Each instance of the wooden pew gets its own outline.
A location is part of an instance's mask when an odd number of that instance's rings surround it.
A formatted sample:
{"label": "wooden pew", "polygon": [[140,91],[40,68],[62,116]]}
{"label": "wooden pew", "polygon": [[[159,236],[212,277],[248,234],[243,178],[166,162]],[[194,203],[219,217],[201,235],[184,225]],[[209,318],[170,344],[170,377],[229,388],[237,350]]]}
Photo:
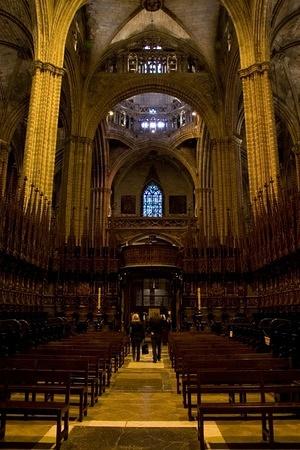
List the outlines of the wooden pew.
{"label": "wooden pew", "polygon": [[[37,370],[44,370],[63,371],[69,375],[71,380],[71,384],[70,391],[72,395],[78,395],[78,401],[77,403],[73,401],[71,404],[74,405],[78,405],[79,409],[79,415],[78,417],[79,421],[83,421],[83,416],[87,416],[88,408],[89,380],[89,366],[88,361],[84,361],[73,359],[37,359]],[[94,394],[94,388],[92,384],[91,391],[91,398]]]}
{"label": "wooden pew", "polygon": [[[33,370],[37,371],[41,370],[55,372],[62,372],[69,376],[71,380],[70,390],[71,398],[74,396],[79,398],[76,403],[74,400],[70,401],[70,405],[74,405],[79,407],[79,412],[78,417],[79,421],[83,421],[83,416],[87,416],[88,404],[88,378],[89,374],[88,369],[88,361],[82,363],[75,359],[68,359],[66,364],[64,359],[53,358],[51,359],[42,359],[34,357],[29,357],[26,355],[18,357],[1,359],[0,363],[1,369],[13,370],[15,374],[22,370],[25,371]],[[55,389],[52,389],[52,395],[63,393],[63,386],[61,389],[56,383]],[[80,375],[80,383],[77,381]],[[42,388],[39,392],[43,392]],[[74,381],[74,376],[75,377],[76,383]],[[36,393],[38,390],[36,387]]]}
{"label": "wooden pew", "polygon": [[[239,402],[245,402],[247,398],[247,393],[260,393],[261,385],[271,393],[273,387],[279,387],[290,386],[294,384],[295,380],[300,380],[300,370],[295,369],[283,370],[253,370],[255,369],[245,370],[237,369],[225,371],[221,370],[203,370],[198,372],[196,378],[191,384],[186,386],[187,405],[189,420],[193,420],[192,409],[197,407],[202,401],[203,394],[228,394],[228,402],[233,403],[236,401],[235,394],[239,394]],[[195,402],[192,401],[192,397],[195,397]]]}
{"label": "wooden pew", "polygon": [[[196,373],[200,370],[210,369],[220,370],[218,369],[228,370],[232,370],[238,367],[241,369],[274,369],[289,368],[289,361],[285,359],[261,356],[259,354],[255,354],[249,357],[247,354],[244,358],[244,354],[238,355],[222,355],[211,355],[208,357],[203,356],[199,359],[191,360],[185,358],[182,362],[182,367],[176,371],[177,389],[180,393],[180,378],[185,383],[193,381],[192,375]],[[183,400],[185,405],[185,391],[183,387]]]}
{"label": "wooden pew", "polygon": [[102,375],[101,386],[101,392],[98,393],[99,396],[105,388],[105,386],[109,386],[112,372],[111,352],[110,348],[99,348],[91,346],[83,345],[72,345],[64,343],[52,343],[52,345],[48,345],[39,347],[35,352],[30,353],[32,356],[35,353],[39,355],[45,355],[47,354],[52,356],[56,355],[61,356],[71,356],[78,358],[86,357],[97,358],[98,360],[97,364],[95,364],[95,371],[97,366],[99,376]]}
{"label": "wooden pew", "polygon": [[[1,391],[0,412],[1,417],[0,422],[0,438],[5,439],[6,423],[11,420],[25,420],[28,422],[37,418],[47,420],[54,420],[56,423],[56,449],[60,449],[62,440],[68,439],[69,421],[70,378],[65,372],[41,371],[28,369],[30,370],[1,370],[0,375]],[[42,392],[46,393],[57,388],[61,389],[59,394],[63,394],[63,401],[52,401],[50,398],[46,401],[39,401],[36,394]],[[25,393],[25,398],[22,400],[11,399],[11,394],[16,393]],[[31,392],[31,397],[27,394]]]}
{"label": "wooden pew", "polygon": [[113,368],[115,372],[121,367],[124,362],[125,355],[128,351],[129,347],[129,342],[128,337],[121,333],[113,333],[109,332],[107,333],[89,333],[85,335],[74,336],[64,341],[54,342],[47,344],[48,347],[59,345],[62,346],[70,346],[78,348],[87,347],[91,349],[96,349],[104,351],[104,350],[109,351],[109,355],[112,363]]}
{"label": "wooden pew", "polygon": [[235,341],[227,337],[205,333],[183,332],[175,333],[173,332],[169,334],[168,347],[171,361],[173,367],[175,358],[181,353],[190,352],[197,353],[199,350],[201,353],[206,352],[206,354],[212,353],[216,353],[217,350],[225,350],[230,348],[233,353],[243,353],[241,352],[249,353],[255,351],[248,346]]}
{"label": "wooden pew", "polygon": [[292,415],[299,415],[300,407],[300,402],[296,402],[292,400],[283,402],[279,402],[266,400],[266,393],[271,392],[276,394],[287,393],[291,399],[296,392],[299,396],[300,390],[300,384],[296,385],[284,386],[279,385],[265,386],[261,385],[259,391],[260,401],[254,402],[226,403],[199,403],[197,407],[198,437],[200,445],[200,450],[205,450],[204,422],[211,420],[215,421],[219,418],[223,418],[226,414],[226,420],[241,420],[243,416],[250,420],[260,420],[262,428],[262,439],[268,443],[271,449],[275,446],[274,433],[274,418],[278,418],[275,414],[281,414],[280,419],[283,420],[285,419],[290,420]]}

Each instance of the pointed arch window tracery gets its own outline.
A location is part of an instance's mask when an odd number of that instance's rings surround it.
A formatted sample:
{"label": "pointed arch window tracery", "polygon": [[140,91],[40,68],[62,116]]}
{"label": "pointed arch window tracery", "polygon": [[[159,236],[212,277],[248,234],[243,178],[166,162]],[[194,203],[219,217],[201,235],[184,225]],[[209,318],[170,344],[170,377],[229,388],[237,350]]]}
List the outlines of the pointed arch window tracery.
{"label": "pointed arch window tracery", "polygon": [[159,186],[153,181],[145,186],[142,197],[143,217],[162,217],[163,213],[163,193]]}

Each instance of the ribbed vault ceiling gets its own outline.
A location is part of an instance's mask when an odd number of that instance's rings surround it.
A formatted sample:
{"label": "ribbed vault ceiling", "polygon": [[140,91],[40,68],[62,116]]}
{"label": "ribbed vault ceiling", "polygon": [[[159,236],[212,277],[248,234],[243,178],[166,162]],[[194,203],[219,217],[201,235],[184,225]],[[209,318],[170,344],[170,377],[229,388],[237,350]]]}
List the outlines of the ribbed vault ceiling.
{"label": "ribbed vault ceiling", "polygon": [[199,52],[205,56],[209,65],[213,65],[214,61],[214,45],[216,33],[219,10],[219,4],[218,0],[190,0],[188,5],[180,0],[165,0],[163,9],[152,13],[141,9],[141,4],[140,0],[101,0],[91,0],[87,7],[92,40],[93,44],[93,58],[97,59],[110,43],[116,42],[121,39],[126,39],[138,32],[140,33],[152,27],[160,31],[170,33],[177,37],[189,40],[198,48]]}
{"label": "ribbed vault ceiling", "polygon": [[[85,91],[88,97],[86,102],[87,106],[98,100],[95,96],[103,86],[107,91],[107,86],[101,77],[95,76],[99,62],[108,51],[116,45],[122,45],[123,39],[129,40],[150,30],[153,30],[182,42],[199,53],[199,59],[205,63],[205,70],[199,74],[199,89],[203,94],[203,99],[215,109],[211,99],[218,100],[218,81],[222,76],[223,69],[220,65],[220,40],[226,31],[220,28],[221,1],[217,0],[164,0],[162,9],[153,13],[143,10],[140,0],[88,0],[82,11],[85,33],[82,37],[85,46],[85,54],[80,56],[81,60],[77,64],[78,72],[74,78],[79,79],[79,73],[90,82]],[[6,122],[15,114],[21,114],[19,104],[24,104],[29,99],[31,82],[34,38],[33,34],[36,27],[34,13],[35,0],[0,0],[0,115],[2,128],[8,129]],[[300,8],[298,0],[270,0],[269,6],[273,8],[271,43],[272,61],[275,69],[272,77],[274,93],[289,109],[300,122],[299,104],[300,90]],[[246,8],[255,2],[247,0],[235,0]],[[100,99],[103,105],[109,105],[109,94],[105,92],[105,99]],[[115,90],[116,98],[121,96],[121,91]],[[221,59],[226,62],[226,56],[221,55]],[[195,96],[191,86],[191,96]],[[2,139],[5,131],[1,130]],[[234,71],[237,73],[238,63]],[[84,64],[78,68],[83,60]],[[48,2],[55,4],[54,0]],[[162,89],[157,91],[166,92]]]}

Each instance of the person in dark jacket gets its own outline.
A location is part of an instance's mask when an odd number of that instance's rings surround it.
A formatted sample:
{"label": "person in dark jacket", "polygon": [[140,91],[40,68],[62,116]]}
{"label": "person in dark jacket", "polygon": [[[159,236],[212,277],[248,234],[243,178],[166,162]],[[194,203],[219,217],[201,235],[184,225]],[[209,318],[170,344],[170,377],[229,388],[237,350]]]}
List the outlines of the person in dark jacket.
{"label": "person in dark jacket", "polygon": [[133,361],[140,361],[141,344],[145,337],[145,331],[143,321],[142,323],[139,316],[136,312],[132,317],[130,327],[130,332],[132,351]]}
{"label": "person in dark jacket", "polygon": [[153,362],[155,363],[161,359],[161,352],[162,336],[164,324],[164,322],[160,315],[156,313],[155,315],[150,318],[149,323],[149,332],[150,330],[152,348]]}

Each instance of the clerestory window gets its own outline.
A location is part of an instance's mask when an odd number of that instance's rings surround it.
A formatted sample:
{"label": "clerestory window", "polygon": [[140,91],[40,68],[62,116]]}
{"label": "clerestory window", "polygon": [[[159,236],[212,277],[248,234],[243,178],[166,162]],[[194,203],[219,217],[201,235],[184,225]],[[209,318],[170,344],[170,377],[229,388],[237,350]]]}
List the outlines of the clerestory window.
{"label": "clerestory window", "polygon": [[163,194],[161,190],[158,185],[151,181],[145,188],[143,194],[143,217],[162,217],[163,209]]}

